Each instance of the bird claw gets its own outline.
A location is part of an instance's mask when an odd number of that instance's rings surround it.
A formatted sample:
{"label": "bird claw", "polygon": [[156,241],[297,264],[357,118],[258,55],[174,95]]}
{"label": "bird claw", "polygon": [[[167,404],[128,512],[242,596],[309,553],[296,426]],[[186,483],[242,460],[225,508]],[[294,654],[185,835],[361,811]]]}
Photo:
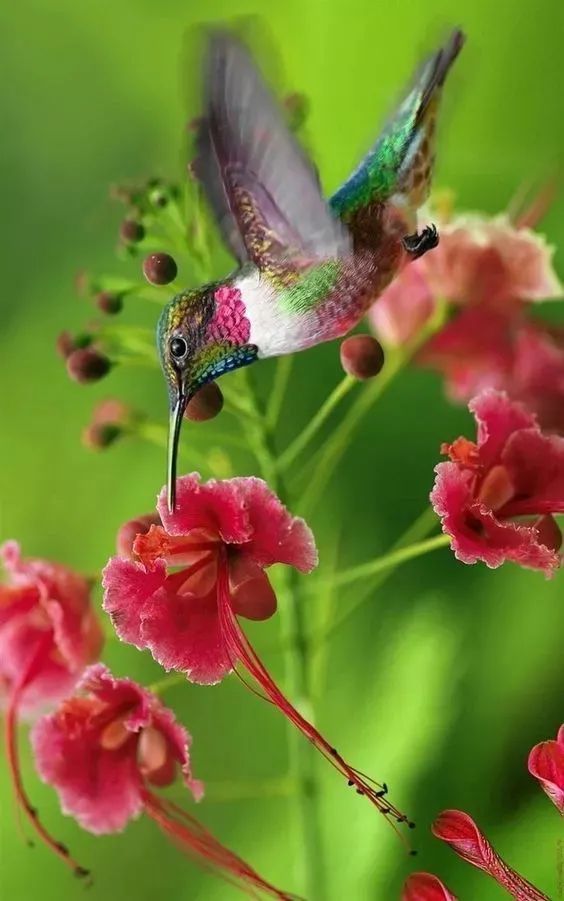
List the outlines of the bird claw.
{"label": "bird claw", "polygon": [[417,232],[403,237],[402,242],[404,247],[407,252],[413,259],[417,259],[430,250],[435,248],[439,242],[439,235],[435,225],[433,224],[425,227],[420,234]]}

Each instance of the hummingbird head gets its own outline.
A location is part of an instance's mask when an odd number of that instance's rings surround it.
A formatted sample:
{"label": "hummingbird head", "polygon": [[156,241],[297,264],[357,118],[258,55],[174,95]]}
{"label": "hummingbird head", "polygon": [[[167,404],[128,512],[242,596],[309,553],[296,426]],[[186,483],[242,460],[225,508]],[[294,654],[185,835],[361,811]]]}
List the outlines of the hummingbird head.
{"label": "hummingbird head", "polygon": [[231,284],[214,283],[195,290],[188,290],[175,296],[163,310],[157,328],[157,343],[161,364],[168,386],[170,406],[167,477],[169,510],[174,511],[177,458],[181,424],[188,402],[203,385],[218,378],[222,374],[253,362],[257,358],[258,348],[249,342],[250,328],[240,290]]}

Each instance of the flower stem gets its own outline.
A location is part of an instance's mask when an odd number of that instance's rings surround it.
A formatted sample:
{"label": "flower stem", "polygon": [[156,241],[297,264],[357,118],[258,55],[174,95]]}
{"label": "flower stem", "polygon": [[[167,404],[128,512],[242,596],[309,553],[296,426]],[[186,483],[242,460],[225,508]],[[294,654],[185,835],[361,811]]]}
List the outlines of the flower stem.
{"label": "flower stem", "polygon": [[319,465],[315,467],[314,472],[307,489],[302,497],[300,508],[301,515],[306,516],[314,509],[340,459],[346,450],[350,440],[357,426],[372,406],[380,397],[404,365],[404,356],[398,352],[389,357],[382,371],[373,381],[365,387],[326,443],[322,451]]}
{"label": "flower stem", "polygon": [[[296,785],[300,811],[303,880],[307,901],[323,901],[326,896],[324,885],[324,871],[319,818],[319,792],[316,778],[315,761],[310,748],[294,725],[288,722],[288,744],[290,757],[291,773]],[[286,682],[289,698],[299,712],[303,712],[308,719],[312,719],[309,670],[304,609],[299,597],[295,571],[285,568],[278,575],[282,640],[285,651]],[[255,393],[252,382],[246,370],[242,370],[247,384],[249,401],[258,421],[249,425],[249,440],[265,479],[282,500],[286,503],[286,490],[278,468],[270,430]]]}
{"label": "flower stem", "polygon": [[[399,565],[425,553],[447,545],[450,536],[439,535],[425,541],[425,536],[437,526],[436,515],[431,507],[427,507],[423,512],[408,528],[396,542],[389,553],[363,565],[365,570],[371,567],[371,572],[360,577],[367,579],[368,584],[364,591],[356,591],[353,602],[320,634],[311,638],[308,645],[318,651],[323,645],[343,624],[393,573]],[[337,578],[330,578],[329,582],[332,589],[337,583]],[[349,582],[354,580],[349,577],[355,570],[348,570]],[[357,574],[362,567],[356,567]]]}
{"label": "flower stem", "polygon": [[267,425],[271,433],[276,426],[281,412],[292,369],[294,359],[294,355],[285,355],[278,358],[276,366],[276,370],[272,389],[270,393],[269,404],[267,414]]}
{"label": "flower stem", "polygon": [[318,502],[335,468],[345,451],[356,428],[373,405],[382,395],[395,378],[407,365],[422,346],[444,323],[447,313],[447,303],[439,299],[434,313],[418,334],[403,347],[390,350],[381,373],[370,382],[359,395],[324,446],[313,470],[313,476],[301,500],[300,513],[306,517]]}
{"label": "flower stem", "polygon": [[[348,585],[358,580],[370,577],[386,569],[393,568],[407,561],[448,545],[451,539],[449,535],[442,534],[396,550],[367,562],[343,571],[335,575],[330,582],[331,587]],[[324,583],[318,581],[314,587],[315,591],[323,587]]]}
{"label": "flower stem", "polygon": [[350,376],[346,375],[333,390],[319,409],[303,430],[286,449],[281,455],[278,461],[278,468],[281,472],[286,470],[305,449],[309,443],[315,436],[332,412],[340,402],[358,382]]}

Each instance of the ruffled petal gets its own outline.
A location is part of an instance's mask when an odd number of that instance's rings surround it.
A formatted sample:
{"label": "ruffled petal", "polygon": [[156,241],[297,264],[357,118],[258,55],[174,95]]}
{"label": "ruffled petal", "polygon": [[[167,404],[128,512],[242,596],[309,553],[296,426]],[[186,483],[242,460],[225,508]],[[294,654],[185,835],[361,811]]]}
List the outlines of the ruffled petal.
{"label": "ruffled petal", "polygon": [[404,884],[402,895],[402,901],[459,901],[447,888],[439,878],[431,874],[424,872],[419,872],[410,875]]}
{"label": "ruffled petal", "polygon": [[461,858],[490,875],[493,879],[518,901],[549,901],[548,896],[544,895],[503,861],[468,814],[455,810],[447,810],[440,815],[432,826],[434,835],[448,843]]}
{"label": "ruffled petal", "polygon": [[545,792],[559,810],[560,814],[564,816],[564,742],[560,740],[564,737],[564,727],[560,728],[558,741],[546,741],[538,744],[531,750],[528,760],[528,770],[540,783]]}
{"label": "ruffled petal", "polygon": [[157,506],[164,528],[172,535],[187,535],[194,529],[204,529],[221,537],[224,542],[238,544],[248,540],[251,533],[251,529],[245,504],[235,479],[217,481],[211,480],[203,484],[198,473],[178,477],[176,485],[176,508],[174,513],[169,513],[165,487],[159,496]]}
{"label": "ruffled petal", "polygon": [[504,508],[504,514],[513,516],[518,515],[564,512],[564,437],[543,435],[538,429],[523,429],[510,436],[502,453],[503,463],[509,472],[515,487],[516,498]]}
{"label": "ruffled petal", "polygon": [[469,409],[474,414],[477,424],[477,441],[480,452],[480,460],[484,468],[488,469],[500,460],[501,454],[510,436],[515,432],[521,429],[534,429],[539,430],[535,416],[531,413],[521,404],[512,400],[503,392],[492,390],[485,390],[469,402]]}
{"label": "ruffled petal", "polygon": [[184,672],[190,681],[202,684],[214,684],[222,680],[232,669],[232,662],[229,657],[219,622],[215,592],[205,597],[193,596],[178,596],[163,589],[151,597],[144,609],[141,630],[142,646],[148,648],[156,661],[166,669]]}
{"label": "ruffled petal", "polygon": [[141,626],[146,605],[152,597],[164,584],[166,577],[166,567],[163,561],[157,561],[152,569],[146,569],[142,564],[117,557],[110,559],[103,572],[102,582],[104,589],[103,609],[109,614],[116,632],[121,640],[132,644],[141,649],[147,646],[141,634]]}
{"label": "ruffled petal", "polygon": [[251,528],[249,539],[241,550],[246,555],[250,557],[260,566],[266,567],[276,563],[283,563],[294,567],[302,572],[307,573],[314,569],[318,562],[318,557],[313,534],[303,519],[292,516],[263,480],[252,477],[230,479],[230,482],[238,492],[247,512]]}

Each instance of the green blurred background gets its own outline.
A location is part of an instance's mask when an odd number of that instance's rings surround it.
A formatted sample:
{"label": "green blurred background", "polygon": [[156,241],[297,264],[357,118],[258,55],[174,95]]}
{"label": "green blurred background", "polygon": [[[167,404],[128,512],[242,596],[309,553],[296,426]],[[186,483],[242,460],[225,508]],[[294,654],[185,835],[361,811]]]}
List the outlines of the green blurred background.
{"label": "green blurred background", "polygon": [[[79,327],[91,314],[73,292],[73,276],[81,266],[120,271],[112,256],[120,213],[107,199],[111,182],[156,174],[180,177],[185,85],[181,85],[181,51],[187,27],[195,22],[258,13],[263,14],[283,56],[288,90],[304,90],[312,100],[309,133],[327,190],[335,188],[368,145],[419,57],[440,41],[449,25],[461,24],[470,38],[445,93],[436,184],[456,189],[460,206],[497,212],[528,177],[541,178],[561,163],[564,132],[561,98],[564,9],[561,0],[456,3],[448,0],[379,5],[363,0],[289,0],[276,6],[231,0],[77,2],[26,0],[0,4],[0,166],[2,219],[0,537],[18,537],[26,553],[50,557],[94,573],[113,551],[116,528],[127,518],[150,509],[163,479],[164,455],[159,449],[127,442],[96,456],[80,446],[79,436],[95,399],[114,393],[143,406],[164,423],[166,402],[160,374],[129,369],[90,389],[70,383],[52,346],[59,330]],[[526,754],[535,742],[553,736],[563,719],[562,575],[551,582],[508,565],[498,572],[458,565],[446,550],[396,572],[329,644],[316,710],[320,727],[356,765],[393,786],[395,800],[417,820],[418,859],[412,860],[370,806],[346,790],[327,765],[319,761],[329,899],[395,899],[410,868],[437,872],[461,899],[496,899],[503,892],[429,835],[429,823],[446,806],[471,812],[509,862],[553,897],[557,898],[557,843],[563,832],[557,812],[526,772]],[[323,567],[329,572],[338,536],[339,560],[352,564],[384,551],[424,507],[440,443],[468,427],[468,414],[447,405],[438,378],[412,370],[395,383],[363,425],[311,523],[319,537]],[[299,845],[295,799],[282,797],[221,801],[221,783],[277,777],[287,767],[285,722],[232,679],[213,689],[179,686],[165,696],[194,735],[194,769],[212,788],[198,815],[274,883],[299,890]],[[38,784],[23,741],[26,780],[46,822],[96,874],[90,899],[230,899],[237,892],[184,860],[149,821],[140,820],[120,836],[93,838],[60,814],[54,793]],[[0,897],[16,901],[82,898],[84,890],[44,848],[27,849],[17,832],[6,771],[1,768]],[[325,345],[297,359],[279,433],[281,447],[294,435],[340,378],[336,347]],[[150,683],[162,673],[148,656],[109,640],[103,657],[116,672]],[[191,428],[189,438],[201,450],[219,445],[219,432],[239,427],[225,414],[218,422]],[[253,633],[275,674],[283,671],[275,621]],[[560,195],[543,224],[552,242],[564,248],[564,203]],[[140,303],[125,320],[151,323],[157,309]],[[250,456],[231,457],[235,473],[253,472]],[[557,253],[557,267],[564,276],[564,252]],[[266,386],[272,367],[260,363]]]}

